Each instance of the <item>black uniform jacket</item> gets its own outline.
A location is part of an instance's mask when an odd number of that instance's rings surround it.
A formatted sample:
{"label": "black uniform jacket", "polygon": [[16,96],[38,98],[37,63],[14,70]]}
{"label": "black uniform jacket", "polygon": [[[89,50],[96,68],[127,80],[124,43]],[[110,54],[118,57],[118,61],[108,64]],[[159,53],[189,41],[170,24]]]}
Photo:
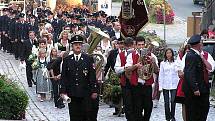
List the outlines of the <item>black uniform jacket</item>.
{"label": "black uniform jacket", "polygon": [[204,80],[203,62],[200,56],[195,51],[191,49],[187,54],[186,57],[185,61],[184,76],[185,79],[184,80],[183,87],[182,87],[185,94],[186,95],[193,95],[195,91],[199,90],[201,94],[208,94],[209,92],[209,84],[207,84]]}
{"label": "black uniform jacket", "polygon": [[65,93],[70,97],[85,97],[89,96],[93,93],[96,92],[97,94],[98,90],[97,87],[96,75],[95,70],[93,66],[93,59],[89,56],[86,54],[84,54],[82,53],[80,58],[79,61],[75,61],[75,59],[74,54],[70,55],[63,60],[62,69],[62,74],[61,89],[61,93]]}
{"label": "black uniform jacket", "polygon": [[21,58],[20,56],[21,61],[27,60],[29,56],[32,52],[32,49],[33,45],[30,41],[30,39],[28,39],[24,41],[23,44],[23,48],[21,50]]}
{"label": "black uniform jacket", "polygon": [[108,58],[107,59],[107,64],[105,66],[104,71],[105,71],[104,75],[105,77],[110,67],[114,72],[115,69],[114,68],[116,61],[116,60],[118,53],[118,49],[114,49],[110,51],[109,54]]}

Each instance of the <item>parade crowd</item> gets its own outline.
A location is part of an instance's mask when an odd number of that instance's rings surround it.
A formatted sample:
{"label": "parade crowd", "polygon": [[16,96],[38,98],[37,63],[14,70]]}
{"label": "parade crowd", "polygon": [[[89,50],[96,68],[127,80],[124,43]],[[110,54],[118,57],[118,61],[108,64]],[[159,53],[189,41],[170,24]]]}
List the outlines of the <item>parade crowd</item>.
{"label": "parade crowd", "polygon": [[[116,106],[113,115],[124,113],[127,121],[149,121],[153,108],[156,108],[161,91],[164,97],[165,117],[167,121],[176,121],[175,116],[175,109],[176,103],[182,104],[183,121],[206,121],[209,110],[209,89],[208,74],[214,70],[215,64],[213,57],[208,53],[202,50],[202,35],[194,35],[189,40],[179,51],[176,59],[172,48],[165,49],[163,60],[158,60],[156,56],[150,49],[146,49],[145,37],[141,36],[123,38],[120,33],[121,27],[118,17],[114,16],[108,16],[104,11],[90,12],[87,7],[74,8],[70,11],[57,10],[53,13],[50,8],[38,6],[38,7],[29,9],[24,14],[21,7],[11,7],[3,9],[3,14],[0,19],[1,48],[3,52],[12,54],[16,60],[20,60],[20,67],[26,68],[26,75],[29,88],[36,84],[36,93],[41,103],[47,100],[47,95],[51,93],[51,98],[53,98],[55,107],[61,109],[65,107],[64,98],[68,96],[70,100],[68,104],[70,117],[70,121],[96,121],[99,108],[99,102],[102,91],[103,83],[108,77],[110,70],[114,72],[119,78],[122,95],[122,106]],[[108,36],[103,38],[95,48],[92,53],[87,53],[91,43],[93,40],[91,35],[94,31],[88,26],[93,26],[98,28]],[[102,67],[98,72],[95,58],[89,54],[97,54],[101,55],[104,60],[102,64]],[[153,99],[155,100],[153,107]]]}

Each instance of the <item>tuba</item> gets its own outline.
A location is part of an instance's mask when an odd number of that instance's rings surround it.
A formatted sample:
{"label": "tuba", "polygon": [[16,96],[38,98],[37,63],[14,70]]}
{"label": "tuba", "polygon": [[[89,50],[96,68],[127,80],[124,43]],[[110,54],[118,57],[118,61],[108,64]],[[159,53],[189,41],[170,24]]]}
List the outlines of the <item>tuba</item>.
{"label": "tuba", "polygon": [[88,42],[89,46],[86,45],[87,49],[84,50],[86,50],[86,54],[87,53],[94,57],[95,62],[96,66],[95,68],[97,76],[99,73],[100,72],[101,72],[103,62],[104,64],[104,59],[103,55],[99,54],[94,54],[93,52],[94,50],[104,37],[109,38],[110,38],[108,34],[105,33],[98,28],[92,26],[88,26],[91,31],[91,34],[88,40]]}

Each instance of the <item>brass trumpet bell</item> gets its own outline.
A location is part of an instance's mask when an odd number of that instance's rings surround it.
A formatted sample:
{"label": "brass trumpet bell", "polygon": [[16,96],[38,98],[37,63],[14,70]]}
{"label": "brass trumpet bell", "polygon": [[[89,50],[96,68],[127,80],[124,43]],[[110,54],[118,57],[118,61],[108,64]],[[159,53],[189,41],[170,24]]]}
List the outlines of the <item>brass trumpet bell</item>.
{"label": "brass trumpet bell", "polygon": [[110,38],[110,36],[102,31],[98,28],[92,26],[88,26],[91,31],[91,34],[89,38],[88,42],[90,46],[87,52],[89,53],[87,54],[92,54],[93,52],[93,51],[101,41],[103,38]]}

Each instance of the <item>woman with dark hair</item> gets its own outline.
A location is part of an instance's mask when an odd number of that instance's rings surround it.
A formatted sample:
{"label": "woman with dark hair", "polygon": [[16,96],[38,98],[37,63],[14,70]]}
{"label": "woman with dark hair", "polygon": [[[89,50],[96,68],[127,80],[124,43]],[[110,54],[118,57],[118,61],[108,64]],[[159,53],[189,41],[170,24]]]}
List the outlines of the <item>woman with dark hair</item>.
{"label": "woman with dark hair", "polygon": [[181,103],[182,105],[182,116],[184,121],[186,121],[185,105],[185,96],[183,91],[182,90],[182,84],[184,80],[183,75],[184,75],[183,70],[183,68],[181,68],[182,64],[181,62],[183,57],[187,51],[188,52],[190,49],[190,45],[188,44],[186,45],[180,50],[178,55],[176,61],[178,64],[178,71],[179,81],[176,94],[175,101],[177,103]]}
{"label": "woman with dark hair", "polygon": [[[178,74],[177,64],[174,60],[174,53],[172,49],[171,48],[167,48],[164,55],[164,60],[162,61],[160,65],[159,78],[159,90],[164,92],[163,93],[164,98],[165,116],[167,121],[175,121],[175,109],[176,103],[174,102],[176,93],[177,86],[179,81]],[[170,102],[171,101],[171,107],[169,106]],[[171,98],[171,100],[169,100],[169,98]],[[169,95],[170,93],[170,96]]]}
{"label": "woman with dark hair", "polygon": [[[59,91],[60,87],[61,75],[61,65],[63,58],[66,58],[64,57],[68,56],[68,52],[65,51],[60,53],[60,57],[56,56],[57,50],[56,49],[52,49],[51,55],[51,59],[51,60],[47,67],[49,71],[52,78],[51,80],[52,84],[54,99],[54,101],[55,107],[60,109],[65,107],[64,103],[63,105],[63,101],[60,97]],[[55,56],[52,56],[52,55],[56,55]]]}

